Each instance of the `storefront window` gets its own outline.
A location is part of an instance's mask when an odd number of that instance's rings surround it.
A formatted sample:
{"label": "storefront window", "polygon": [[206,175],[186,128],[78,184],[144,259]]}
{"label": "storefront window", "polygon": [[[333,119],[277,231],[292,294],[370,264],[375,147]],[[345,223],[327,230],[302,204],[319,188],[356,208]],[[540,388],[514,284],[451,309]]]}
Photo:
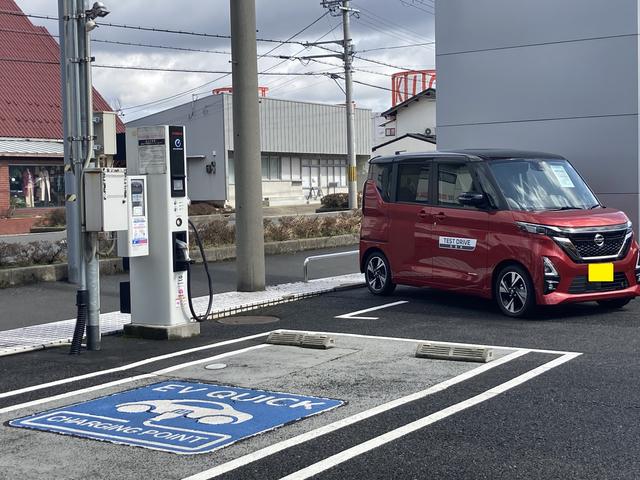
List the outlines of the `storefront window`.
{"label": "storefront window", "polygon": [[64,206],[65,197],[64,182],[64,173],[63,166],[41,166],[27,165],[13,166],[9,165],[9,172],[11,205],[17,208],[52,207],[57,207]]}

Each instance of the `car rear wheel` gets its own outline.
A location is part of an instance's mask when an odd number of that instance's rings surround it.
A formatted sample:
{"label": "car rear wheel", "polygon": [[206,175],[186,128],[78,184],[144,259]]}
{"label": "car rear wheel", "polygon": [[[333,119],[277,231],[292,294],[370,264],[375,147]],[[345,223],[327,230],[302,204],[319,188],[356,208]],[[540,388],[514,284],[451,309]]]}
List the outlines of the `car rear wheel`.
{"label": "car rear wheel", "polygon": [[628,297],[626,298],[619,298],[615,299],[605,300],[598,301],[598,304],[602,307],[608,309],[619,309],[627,305],[632,299]]}
{"label": "car rear wheel", "polygon": [[495,290],[495,295],[496,301],[502,313],[510,317],[519,318],[525,317],[531,314],[535,308],[535,293],[532,282],[528,273],[525,269],[517,265],[508,265],[502,269],[496,277]]}
{"label": "car rear wheel", "polygon": [[370,292],[376,295],[390,295],[395,289],[396,285],[392,282],[391,275],[391,270],[387,258],[380,252],[374,252],[367,257],[365,268],[365,275],[367,286]]}

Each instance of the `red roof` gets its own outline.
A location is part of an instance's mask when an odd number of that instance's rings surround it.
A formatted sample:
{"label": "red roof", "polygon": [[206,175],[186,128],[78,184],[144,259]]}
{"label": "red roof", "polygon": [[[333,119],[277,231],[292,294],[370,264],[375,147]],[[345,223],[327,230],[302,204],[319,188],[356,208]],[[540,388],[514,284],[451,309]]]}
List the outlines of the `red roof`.
{"label": "red roof", "polygon": [[[27,17],[3,14],[3,11],[22,12],[13,0],[0,0],[0,137],[62,139],[63,135],[59,60],[59,45],[45,28],[34,26]],[[112,111],[112,109],[100,94],[93,89],[94,111]],[[56,64],[42,64],[3,60],[1,59],[30,60],[44,62],[56,62]],[[122,123],[118,118],[118,131],[125,131]]]}

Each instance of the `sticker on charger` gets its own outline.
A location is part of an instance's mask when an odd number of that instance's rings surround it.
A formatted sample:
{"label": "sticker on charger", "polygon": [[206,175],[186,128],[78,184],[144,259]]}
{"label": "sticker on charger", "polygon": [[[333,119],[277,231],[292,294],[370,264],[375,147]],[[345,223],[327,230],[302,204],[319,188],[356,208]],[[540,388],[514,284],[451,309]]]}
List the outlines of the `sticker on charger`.
{"label": "sticker on charger", "polygon": [[474,251],[476,247],[477,241],[476,239],[465,238],[455,237],[451,237],[439,236],[439,248],[448,249],[462,250],[469,251]]}

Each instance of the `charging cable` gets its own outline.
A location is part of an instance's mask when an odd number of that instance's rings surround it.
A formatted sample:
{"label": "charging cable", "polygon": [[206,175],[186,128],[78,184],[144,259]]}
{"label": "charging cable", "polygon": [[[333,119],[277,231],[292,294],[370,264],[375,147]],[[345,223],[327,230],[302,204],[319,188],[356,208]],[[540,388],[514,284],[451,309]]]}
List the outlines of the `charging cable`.
{"label": "charging cable", "polygon": [[[204,248],[201,239],[194,223],[189,219],[188,221],[195,235],[196,242],[200,251],[208,282],[209,296],[208,306],[206,311],[202,316],[198,316],[195,312],[192,301],[191,276],[191,261],[187,262],[187,295],[189,308],[192,316],[196,321],[201,322],[207,319],[211,312],[213,300],[213,291],[211,275],[210,274]],[[188,254],[186,259],[188,260]]]}

